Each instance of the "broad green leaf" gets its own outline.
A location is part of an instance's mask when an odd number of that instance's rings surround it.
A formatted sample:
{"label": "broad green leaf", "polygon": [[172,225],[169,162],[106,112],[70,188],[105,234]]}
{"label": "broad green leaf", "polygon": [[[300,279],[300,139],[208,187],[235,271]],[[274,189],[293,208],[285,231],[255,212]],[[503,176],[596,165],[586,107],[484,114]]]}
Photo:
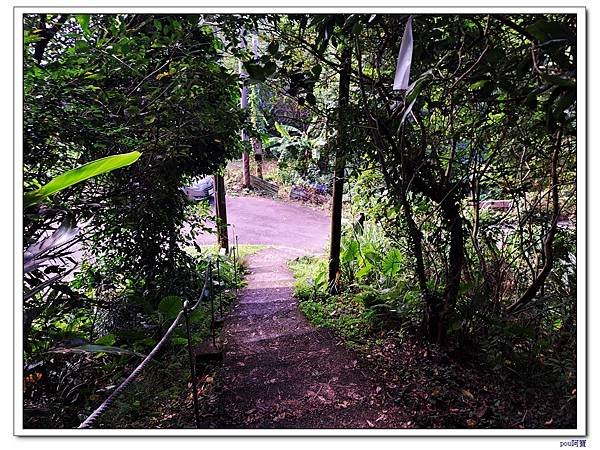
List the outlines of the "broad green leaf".
{"label": "broad green leaf", "polygon": [[275,126],[276,130],[280,133],[281,136],[287,139],[291,139],[291,137],[287,130],[277,122],[275,122]]}
{"label": "broad green leaf", "polygon": [[399,271],[404,261],[404,256],[397,248],[391,248],[385,256],[382,263],[382,272],[386,277],[391,278],[395,276]]}
{"label": "broad green leaf", "polygon": [[406,94],[406,98],[405,103],[413,103],[420,93],[428,80],[432,75],[432,71],[428,70],[419,76],[419,78],[412,83],[408,88]]}
{"label": "broad green leaf", "polygon": [[357,279],[362,279],[366,277],[370,274],[373,267],[370,263],[366,262],[365,266],[360,269],[355,275]]}
{"label": "broad green leaf", "polygon": [[470,84],[469,88],[472,90],[476,90],[480,89],[488,83],[490,81],[487,79],[482,79]]}
{"label": "broad green leaf", "polygon": [[315,278],[314,283],[315,287],[319,289],[323,288],[326,285],[327,281],[326,275],[327,275],[325,270],[323,269],[318,272]]}
{"label": "broad green leaf", "polygon": [[135,151],[129,153],[114,155],[96,160],[66,172],[54,178],[50,182],[38,189],[24,194],[24,207],[26,208],[39,203],[49,196],[88,179],[129,165],[136,161],[141,156],[140,152]]}
{"label": "broad green leaf", "polygon": [[371,265],[376,266],[381,262],[382,257],[379,251],[373,247],[372,243],[367,243],[362,250],[364,257]]}
{"label": "broad green leaf", "polygon": [[160,302],[158,306],[158,311],[165,315],[168,318],[175,318],[181,310],[182,306],[182,302],[180,297],[176,296],[168,296],[163,298]]}
{"label": "broad green leaf", "polygon": [[116,340],[116,336],[113,334],[108,334],[96,340],[95,344],[100,345],[108,346],[112,346],[115,344]]}
{"label": "broad green leaf", "polygon": [[359,246],[358,241],[352,240],[343,248],[341,256],[342,263],[350,263],[356,259],[359,251]]}

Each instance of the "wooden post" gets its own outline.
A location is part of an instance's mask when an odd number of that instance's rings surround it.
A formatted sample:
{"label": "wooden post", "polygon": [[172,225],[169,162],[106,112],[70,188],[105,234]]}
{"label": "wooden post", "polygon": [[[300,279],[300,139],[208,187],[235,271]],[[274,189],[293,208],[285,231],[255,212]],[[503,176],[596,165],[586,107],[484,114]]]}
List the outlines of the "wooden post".
{"label": "wooden post", "polygon": [[225,189],[224,179],[222,175],[216,173],[213,180],[214,184],[214,189],[215,205],[217,221],[216,225],[218,242],[220,248],[224,248],[227,254],[229,250],[227,220]]}
{"label": "wooden post", "polygon": [[343,154],[343,150],[345,142],[345,127],[343,114],[343,110],[348,106],[351,64],[351,47],[345,47],[342,53],[342,68],[340,73],[338,97],[338,135],[334,171],[331,218],[331,235],[328,280],[330,293],[334,295],[340,292],[340,258],[341,236],[342,203],[345,162],[345,158]]}

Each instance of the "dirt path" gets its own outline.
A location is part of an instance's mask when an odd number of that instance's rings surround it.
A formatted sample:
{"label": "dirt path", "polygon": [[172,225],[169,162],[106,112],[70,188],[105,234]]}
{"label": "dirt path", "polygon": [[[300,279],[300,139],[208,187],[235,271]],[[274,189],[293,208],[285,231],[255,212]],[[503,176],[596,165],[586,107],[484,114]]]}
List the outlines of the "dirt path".
{"label": "dirt path", "polygon": [[[287,261],[307,253],[311,249],[322,249],[324,243],[318,237],[323,235],[323,229],[315,229],[295,248],[281,246],[264,250],[246,259],[250,272],[247,278],[247,287],[242,291],[224,325],[224,362],[215,391],[205,414],[206,426],[224,428],[384,428],[405,426],[397,407],[387,398],[383,389],[371,379],[367,368],[329,331],[313,327],[302,314],[292,293],[293,278],[287,267]],[[304,215],[313,216],[312,210],[294,206],[297,215],[294,223],[287,224],[286,245],[298,235],[298,228],[308,232]],[[266,243],[271,243],[281,237],[267,236]],[[270,205],[281,209],[292,205]]]}

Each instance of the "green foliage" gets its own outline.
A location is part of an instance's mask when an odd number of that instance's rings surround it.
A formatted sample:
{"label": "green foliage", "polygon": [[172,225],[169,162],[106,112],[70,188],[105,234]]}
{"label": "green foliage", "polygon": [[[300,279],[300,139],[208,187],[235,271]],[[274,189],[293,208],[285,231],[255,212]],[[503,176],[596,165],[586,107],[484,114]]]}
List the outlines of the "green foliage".
{"label": "green foliage", "polygon": [[369,283],[382,288],[392,286],[400,280],[406,263],[405,257],[399,248],[395,247],[386,236],[382,227],[367,222],[362,226],[348,227],[343,234],[342,238],[340,259],[343,279],[350,284],[357,282],[364,284]]}
{"label": "green foliage", "polygon": [[300,308],[310,321],[317,326],[333,329],[346,339],[351,346],[362,347],[368,344],[369,339],[375,331],[390,328],[399,331],[415,328],[415,319],[419,314],[420,303],[414,293],[407,290],[408,286],[401,282],[392,288],[375,287],[368,284],[355,284],[338,296],[329,296],[327,288],[327,261],[323,258],[308,256],[290,262],[289,266],[295,278],[294,294],[300,301]]}
{"label": "green foliage", "polygon": [[323,259],[310,256],[306,256],[289,262],[288,265],[295,278],[294,291],[295,296],[302,300],[316,300],[327,296],[327,262]]}
{"label": "green foliage", "polygon": [[348,345],[356,348],[364,346],[367,342],[367,339],[372,330],[372,314],[358,303],[350,298],[335,298],[331,297],[319,301],[311,300],[305,300],[300,303],[300,308],[309,321],[316,326],[332,329],[342,336]]}
{"label": "green foliage", "polygon": [[[181,250],[181,243],[189,245],[192,235],[181,232],[188,201],[180,188],[199,176],[217,171],[240,148],[239,135],[243,117],[238,107],[237,78],[226,69],[215,45],[219,38],[211,29],[199,26],[198,16],[91,15],[75,17],[66,16],[54,39],[44,48],[39,41],[27,42],[24,49],[24,118],[25,124],[24,161],[26,189],[35,189],[66,169],[115,154],[135,150],[144,153],[135,166],[93,180],[93,185],[84,190],[75,186],[69,190],[70,197],[55,194],[53,207],[69,208],[79,221],[94,217],[88,228],[86,247],[95,258],[101,278],[118,289],[127,280],[134,282],[129,288],[155,296],[156,303],[175,288],[194,285],[194,264]],[[27,16],[23,26],[30,32],[48,25],[40,22],[62,20],[56,16]],[[37,234],[36,223],[25,221],[26,235]],[[44,50],[42,60],[35,60],[38,49]]]}
{"label": "green foliage", "polygon": [[[65,368],[66,360],[49,360],[45,353],[62,341],[85,342],[142,353],[153,347],[175,309],[174,302],[167,308],[166,296],[194,300],[203,281],[202,262],[181,250],[192,243],[210,213],[191,206],[181,189],[198,177],[219,171],[240,149],[239,134],[244,119],[239,107],[237,75],[229,71],[222,58],[223,43],[211,27],[202,26],[198,15],[78,15],[24,15],[24,190],[29,192],[25,205],[45,200],[49,207],[29,208],[24,217],[24,247],[34,244],[59,222],[83,226],[77,254],[72,262],[63,247],[62,260],[54,260],[31,272],[31,292],[35,292],[25,306],[25,363],[42,361],[48,377],[46,385],[35,385],[28,393],[27,401],[42,404],[49,401],[49,410],[57,411],[69,404],[75,409],[50,418],[52,425],[76,426],[63,417],[77,418],[93,392],[96,376],[103,371],[117,380],[128,355],[98,354],[95,358],[71,352],[59,356],[83,367],[78,373]],[[43,285],[45,273],[50,277],[78,264],[83,253],[92,261],[76,267],[72,280]],[[195,342],[207,334],[205,304],[191,317],[199,328]],[[58,389],[70,391],[78,384],[77,398],[62,399]],[[177,330],[173,344],[180,345],[184,336]],[[137,160],[136,164],[120,170],[112,170]],[[41,29],[48,39],[39,39]],[[222,290],[231,284],[220,282]]]}
{"label": "green foliage", "polygon": [[[24,16],[24,176],[25,205],[45,201],[50,208],[27,209],[24,219],[24,247],[35,243],[57,224],[86,223],[84,249],[92,257],[69,282],[44,285],[46,278],[65,269],[50,263],[31,272],[25,314],[26,363],[42,359],[49,369],[49,389],[63,404],[92,406],[88,399],[98,386],[72,389],[91,377],[89,355],[72,350],[52,357],[73,359],[85,369],[61,375],[63,366],[45,356],[51,349],[93,345],[142,352],[149,350],[184,300],[197,296],[208,260],[221,263],[219,286],[224,292],[240,281],[234,261],[197,246],[194,239],[212,213],[206,204],[190,205],[180,188],[200,176],[217,172],[241,151],[240,129],[260,138],[279,161],[278,177],[285,183],[330,186],[332,150],[344,157],[351,210],[367,215],[366,225],[345,228],[340,258],[343,293],[333,298],[327,294],[327,260],[307,258],[291,263],[302,310],[313,323],[336,330],[354,345],[366,342],[379,329],[440,331],[438,341],[470,352],[499,372],[536,377],[551,370],[562,387],[575,385],[576,303],[575,219],[577,50],[575,14],[421,15],[412,20],[415,35],[411,87],[405,92],[394,92],[390,86],[406,16],[378,14],[211,16],[219,31],[198,15],[84,15],[28,14]],[[349,107],[341,109],[337,103],[341,54],[350,47],[353,55]],[[237,61],[242,61],[253,87],[249,120],[240,112]],[[136,164],[119,171],[100,170],[98,160],[134,151],[143,153]],[[130,355],[100,353],[94,359],[114,382]],[[240,45],[246,30],[257,29],[269,44],[257,60]],[[520,298],[541,272],[549,275],[521,310],[507,314],[507,307]],[[196,342],[208,334],[206,304],[193,314]],[[114,419],[138,415],[151,401],[143,397],[121,410]],[[26,391],[31,403],[49,398],[41,387]],[[177,356],[186,339],[179,329],[171,340]],[[483,207],[485,199],[512,202],[510,208]],[[551,202],[557,186],[561,227],[553,229],[559,218]],[[54,423],[62,416],[77,417],[53,405]],[[542,272],[546,261],[553,262],[550,271]]]}
{"label": "green foliage", "polygon": [[142,155],[138,152],[129,152],[131,153],[110,156],[96,160],[66,172],[54,178],[49,182],[40,188],[34,191],[25,193],[24,198],[24,207],[26,208],[35,204],[39,203],[49,196],[64,189],[93,177],[127,166],[135,162]]}
{"label": "green foliage", "polygon": [[178,315],[181,310],[183,305],[180,297],[176,296],[166,296],[159,302],[157,310],[168,320],[172,320]]}
{"label": "green foliage", "polygon": [[305,132],[293,126],[280,124],[275,122],[275,127],[280,136],[269,138],[266,149],[278,158],[279,175],[283,184],[319,184],[325,186],[330,185],[330,164],[328,156],[324,149],[327,143],[324,137],[324,129],[318,130],[316,126],[310,126]]}

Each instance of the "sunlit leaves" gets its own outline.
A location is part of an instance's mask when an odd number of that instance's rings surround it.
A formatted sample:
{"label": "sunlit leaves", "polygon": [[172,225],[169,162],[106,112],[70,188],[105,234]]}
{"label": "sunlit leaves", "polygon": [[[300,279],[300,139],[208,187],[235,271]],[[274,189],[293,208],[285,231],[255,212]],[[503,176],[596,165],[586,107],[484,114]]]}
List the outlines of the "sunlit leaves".
{"label": "sunlit leaves", "polygon": [[82,28],[84,35],[88,36],[91,34],[89,26],[90,22],[90,15],[86,14],[78,14],[77,16],[76,14],[76,19],[79,24]]}

